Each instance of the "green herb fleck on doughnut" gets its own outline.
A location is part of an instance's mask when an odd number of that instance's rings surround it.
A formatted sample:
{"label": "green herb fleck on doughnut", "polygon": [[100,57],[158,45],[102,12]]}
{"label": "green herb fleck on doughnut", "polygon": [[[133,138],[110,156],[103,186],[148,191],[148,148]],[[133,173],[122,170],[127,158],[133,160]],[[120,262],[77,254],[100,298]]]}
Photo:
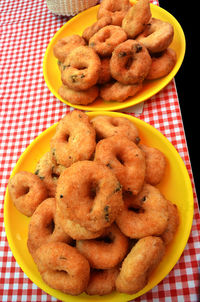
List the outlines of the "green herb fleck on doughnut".
{"label": "green herb fleck on doughnut", "polygon": [[119,51],[118,57],[124,57],[128,54],[126,52],[122,51],[120,53]]}
{"label": "green herb fleck on doughnut", "polygon": [[107,204],[104,208],[104,216],[106,221],[109,222],[109,207]]}
{"label": "green herb fleck on doughnut", "polygon": [[112,169],[112,167],[110,163],[107,163],[106,166],[111,169]]}
{"label": "green herb fleck on doughnut", "polygon": [[71,79],[74,84],[77,80],[77,75],[71,75]]}
{"label": "green herb fleck on doughnut", "polygon": [[144,198],[140,198],[142,199],[139,201],[144,202],[146,201],[146,196],[142,197]]}
{"label": "green herb fleck on doughnut", "polygon": [[120,183],[117,184],[119,185],[115,188],[114,193],[121,191],[122,187]]}

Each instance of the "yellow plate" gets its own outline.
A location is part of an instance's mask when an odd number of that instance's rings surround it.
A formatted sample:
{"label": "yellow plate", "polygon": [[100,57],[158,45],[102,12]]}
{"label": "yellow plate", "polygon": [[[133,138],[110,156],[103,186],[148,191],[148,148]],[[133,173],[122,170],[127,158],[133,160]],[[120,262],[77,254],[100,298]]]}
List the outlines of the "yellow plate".
{"label": "yellow plate", "polygon": [[43,68],[44,78],[48,87],[55,97],[64,103],[68,104],[68,105],[79,109],[93,111],[106,110],[117,110],[129,107],[146,100],[154,95],[167,85],[172,79],[178,71],[182,63],[185,53],[185,37],[182,28],[178,22],[170,13],[156,5],[151,4],[151,10],[153,17],[166,21],[172,24],[174,28],[174,38],[170,46],[172,48],[176,51],[177,57],[177,61],[172,71],[166,76],[157,80],[147,81],[144,82],[143,89],[136,95],[127,99],[127,100],[121,103],[119,102],[106,102],[99,99],[91,104],[85,106],[83,105],[75,105],[68,102],[61,98],[58,92],[59,87],[62,85],[60,73],[56,59],[53,54],[53,48],[57,41],[62,38],[74,34],[82,35],[84,29],[95,22],[97,13],[98,6],[93,7],[79,14],[71,19],[63,26],[60,29],[51,40],[48,46],[44,57]]}
{"label": "yellow plate", "polygon": [[[8,241],[14,256],[19,265],[27,276],[39,287],[49,294],[63,301],[106,301],[121,302],[133,299],[147,292],[155,286],[169,273],[176,263],[181,255],[186,245],[191,229],[193,217],[193,194],[191,184],[187,170],[181,158],[176,150],[172,145],[158,130],[141,120],[131,116],[115,112],[88,112],[89,118],[102,114],[112,116],[124,116],[137,125],[140,132],[141,142],[150,146],[156,147],[164,153],[167,159],[167,166],[165,175],[159,187],[166,198],[170,200],[178,206],[180,217],[180,225],[173,241],[168,247],[165,256],[151,277],[146,287],[135,295],[120,294],[115,292],[109,295],[103,296],[89,296],[85,294],[78,296],[69,296],[51,288],[44,283],[41,278],[26,245],[29,219],[17,211],[11,200],[7,189],[5,197],[4,216],[5,227]],[[20,157],[12,173],[11,178],[16,172],[24,170],[34,172],[36,164],[40,157],[49,150],[50,146],[49,142],[55,131],[56,123],[39,135],[28,147]]]}

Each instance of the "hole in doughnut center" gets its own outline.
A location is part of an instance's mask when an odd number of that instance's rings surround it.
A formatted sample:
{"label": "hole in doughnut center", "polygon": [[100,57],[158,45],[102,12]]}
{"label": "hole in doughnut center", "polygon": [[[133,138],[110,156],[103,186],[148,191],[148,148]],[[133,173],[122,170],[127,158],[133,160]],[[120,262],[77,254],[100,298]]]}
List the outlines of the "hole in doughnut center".
{"label": "hole in doughnut center", "polygon": [[99,186],[97,182],[93,181],[91,181],[88,186],[88,194],[90,198],[91,199],[95,199],[96,196],[99,190]]}
{"label": "hole in doughnut center", "polygon": [[30,189],[29,187],[24,187],[24,195],[28,193],[29,193]]}
{"label": "hole in doughnut center", "polygon": [[129,70],[130,69],[134,59],[133,58],[132,56],[129,56],[126,61],[124,66],[125,68],[125,69]]}
{"label": "hole in doughnut center", "polygon": [[70,135],[68,134],[65,135],[65,139],[68,143]]}
{"label": "hole in doughnut center", "polygon": [[49,222],[46,226],[46,228],[51,235],[54,231],[55,227],[55,224],[53,218],[50,222],[50,224]]}
{"label": "hole in doughnut center", "polygon": [[20,190],[17,190],[16,195],[17,199],[18,198],[21,196],[25,195],[29,193],[30,189],[28,186],[23,186],[18,189]]}
{"label": "hole in doughnut center", "polygon": [[60,175],[54,172],[52,172],[51,175],[52,178],[56,180],[57,179],[58,179]]}
{"label": "hole in doughnut center", "polygon": [[76,68],[79,70],[85,70],[89,67],[84,65],[80,65]]}
{"label": "hole in doughnut center", "polygon": [[132,206],[130,206],[129,205],[128,210],[138,214],[140,213],[144,213],[144,210],[141,208],[134,206],[136,207]]}
{"label": "hole in doughnut center", "polygon": [[110,244],[114,242],[114,237],[112,233],[109,233],[109,234],[102,236],[98,238],[96,238],[96,241],[100,241],[105,243]]}
{"label": "hole in doughnut center", "polygon": [[99,38],[99,42],[103,43],[101,42],[107,42],[105,41],[111,37],[111,32],[109,30],[105,30],[104,33],[104,35],[101,35]]}
{"label": "hole in doughnut center", "polygon": [[119,162],[123,165],[124,165],[124,159],[123,159],[121,154],[119,153],[115,155],[117,156],[116,157]]}

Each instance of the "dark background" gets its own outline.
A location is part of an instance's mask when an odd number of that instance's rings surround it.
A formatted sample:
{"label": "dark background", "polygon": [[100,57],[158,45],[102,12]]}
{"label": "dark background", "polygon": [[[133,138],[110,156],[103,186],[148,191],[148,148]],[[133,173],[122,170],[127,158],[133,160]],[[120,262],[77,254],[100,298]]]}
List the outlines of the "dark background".
{"label": "dark background", "polygon": [[200,95],[200,79],[199,75],[200,65],[200,53],[199,48],[200,42],[199,35],[197,30],[200,22],[200,13],[197,17],[198,9],[198,2],[185,0],[180,1],[174,0],[160,0],[159,5],[174,16],[180,24],[184,32],[186,40],[186,51],[183,63],[175,77],[175,81],[180,105],[183,122],[190,158],[198,198],[200,196],[199,175],[200,174],[199,165],[200,143],[200,137],[199,133],[200,129],[200,101],[199,103]]}

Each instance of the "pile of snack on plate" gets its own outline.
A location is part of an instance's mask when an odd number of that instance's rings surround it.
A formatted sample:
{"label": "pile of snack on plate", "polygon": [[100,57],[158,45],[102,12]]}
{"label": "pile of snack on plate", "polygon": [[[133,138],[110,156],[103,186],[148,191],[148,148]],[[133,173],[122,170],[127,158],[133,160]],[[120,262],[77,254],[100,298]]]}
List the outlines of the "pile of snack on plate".
{"label": "pile of snack on plate", "polygon": [[136,293],[146,286],[152,272],[162,259],[168,245],[174,237],[179,223],[179,212],[176,205],[166,199],[156,185],[162,182],[166,168],[166,159],[163,153],[159,150],[141,143],[139,129],[128,118],[97,115],[90,120],[87,114],[78,110],[74,110],[59,121],[55,133],[51,139],[49,149],[38,162],[35,168],[35,173],[24,171],[19,171],[9,180],[8,189],[12,200],[18,210],[30,218],[28,233],[28,249],[35,262],[43,280],[51,287],[71,295],[78,295],[85,291],[88,295],[105,295],[114,291],[131,294]]}
{"label": "pile of snack on plate", "polygon": [[174,27],[169,23],[152,17],[149,0],[139,0],[131,6],[129,0],[118,1],[108,0],[103,0],[100,5],[97,14],[97,21],[83,31],[82,36],[74,34],[58,40],[54,46],[54,55],[58,60],[58,64],[60,69],[62,85],[58,92],[61,97],[73,104],[87,105],[92,103],[98,97],[108,102],[112,101],[121,102],[136,94],[142,89],[144,80],[154,80],[165,76],[171,72],[176,63],[177,58],[176,53],[170,46],[174,35]]}

